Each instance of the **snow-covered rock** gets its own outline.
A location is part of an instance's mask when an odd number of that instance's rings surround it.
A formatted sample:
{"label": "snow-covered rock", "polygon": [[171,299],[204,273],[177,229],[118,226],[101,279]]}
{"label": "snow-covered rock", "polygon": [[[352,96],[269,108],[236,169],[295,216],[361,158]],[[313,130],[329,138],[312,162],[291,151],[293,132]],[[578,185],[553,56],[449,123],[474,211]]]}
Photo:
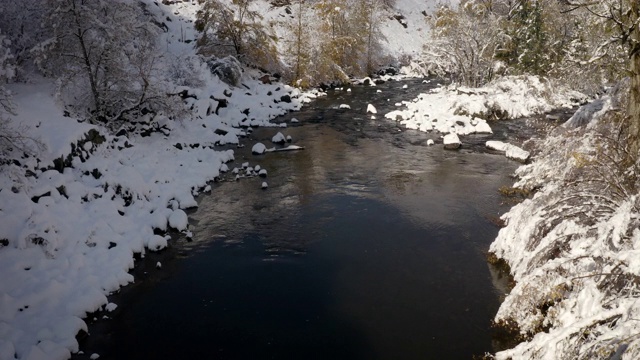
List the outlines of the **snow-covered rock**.
{"label": "snow-covered rock", "polygon": [[274,143],[278,144],[282,144],[286,142],[286,137],[280,132],[277,133],[277,134],[272,137],[271,141]]}
{"label": "snow-covered rock", "polygon": [[[252,148],[252,154],[258,155],[263,154],[265,153],[266,149],[267,149],[265,145],[259,142],[260,143],[256,143]],[[237,168],[235,168],[234,171],[235,174],[237,169]]]}
{"label": "snow-covered rock", "polygon": [[504,152],[506,157],[510,159],[516,160],[522,162],[526,162],[530,156],[529,152],[518,147],[517,146],[499,141],[486,141],[486,147],[493,150]]}
{"label": "snow-covered rock", "polygon": [[368,104],[367,109],[367,113],[377,114],[377,110],[374,105],[370,104]]}
{"label": "snow-covered rock", "polygon": [[351,106],[347,104],[340,104],[339,107],[339,109],[351,109]]}
{"label": "snow-covered rock", "polygon": [[268,187],[268,186],[267,182],[262,182],[261,187],[263,189],[267,189]]}
{"label": "snow-covered rock", "polygon": [[434,141],[432,139],[428,139],[427,141],[427,145],[430,146],[434,145]]}
{"label": "snow-covered rock", "polygon": [[183,210],[179,209],[177,209],[172,212],[169,218],[169,226],[179,231],[185,230],[187,228],[188,224],[188,219],[187,215]]}
{"label": "snow-covered rock", "polygon": [[450,134],[445,135],[443,139],[444,148],[454,150],[460,148],[462,144],[458,136],[454,133],[450,133]]}

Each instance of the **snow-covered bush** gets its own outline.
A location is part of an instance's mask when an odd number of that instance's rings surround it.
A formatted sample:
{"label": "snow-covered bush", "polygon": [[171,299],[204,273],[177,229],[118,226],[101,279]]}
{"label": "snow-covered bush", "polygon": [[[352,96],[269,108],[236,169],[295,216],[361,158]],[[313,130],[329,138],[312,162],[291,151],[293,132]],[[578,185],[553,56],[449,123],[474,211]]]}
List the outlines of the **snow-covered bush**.
{"label": "snow-covered bush", "polygon": [[164,59],[156,43],[160,28],[152,15],[136,3],[125,0],[106,1],[52,0],[45,3],[46,14],[45,27],[49,32],[49,37],[33,49],[44,73],[59,78],[59,95],[69,111],[82,118],[87,118],[96,123],[104,123],[113,130],[118,128],[121,121],[136,117],[142,112],[164,113],[168,115],[174,110],[180,110],[173,98],[166,95],[172,90],[167,81],[166,68],[163,63]]}
{"label": "snow-covered bush", "polygon": [[[538,190],[534,196],[517,205],[502,218],[507,224],[489,250],[506,261],[517,284],[500,307],[495,319],[498,324],[515,324],[525,341],[513,349],[496,354],[497,359],[520,358],[535,359],[558,358],[585,359],[636,359],[640,354],[640,324],[637,320],[640,310],[640,201],[638,195],[638,164],[632,162],[626,151],[620,100],[613,96],[606,96],[600,111],[592,112],[592,121],[569,121],[566,126],[559,127],[540,145],[541,151],[534,163],[521,167],[517,172],[520,178],[517,187]],[[611,93],[624,95],[627,91]]]}

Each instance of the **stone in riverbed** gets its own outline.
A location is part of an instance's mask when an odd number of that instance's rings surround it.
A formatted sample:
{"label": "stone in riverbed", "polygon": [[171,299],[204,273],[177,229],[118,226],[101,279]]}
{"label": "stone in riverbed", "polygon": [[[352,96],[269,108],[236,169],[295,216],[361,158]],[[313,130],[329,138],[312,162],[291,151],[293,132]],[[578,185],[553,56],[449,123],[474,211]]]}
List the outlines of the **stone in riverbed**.
{"label": "stone in riverbed", "polygon": [[274,143],[280,144],[284,144],[286,141],[286,139],[284,135],[280,132],[278,132],[272,139],[271,141]]}
{"label": "stone in riverbed", "polygon": [[[260,155],[265,153],[266,151],[266,147],[264,144],[260,143],[256,143],[252,148],[252,154],[256,155]],[[243,166],[244,168],[244,165]]]}
{"label": "stone in riverbed", "polygon": [[461,142],[457,134],[453,133],[448,133],[450,134],[445,135],[443,139],[444,147],[446,149],[453,150],[457,149],[461,147]]}

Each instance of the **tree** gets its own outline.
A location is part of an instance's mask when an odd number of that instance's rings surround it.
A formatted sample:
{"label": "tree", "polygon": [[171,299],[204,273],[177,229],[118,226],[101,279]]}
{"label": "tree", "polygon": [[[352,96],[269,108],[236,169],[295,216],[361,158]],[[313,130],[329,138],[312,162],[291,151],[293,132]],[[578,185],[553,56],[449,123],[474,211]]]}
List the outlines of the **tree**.
{"label": "tree", "polygon": [[501,64],[496,61],[496,55],[502,45],[506,41],[506,37],[500,26],[500,17],[490,10],[491,3],[484,3],[473,1],[463,1],[456,10],[446,6],[440,7],[430,20],[432,31],[433,40],[425,45],[423,58],[428,70],[443,75],[450,75],[454,81],[470,86],[480,86],[492,80],[496,71],[501,68]]}
{"label": "tree", "polygon": [[262,16],[256,11],[251,9],[251,0],[234,0],[228,5],[221,0],[201,0],[203,6],[197,17],[196,27],[202,34],[198,42],[201,54],[222,57],[230,55],[234,56],[243,63],[258,66],[276,72],[280,67],[277,50],[275,44],[276,38],[266,26],[261,22]]}
{"label": "tree", "polygon": [[135,2],[127,0],[46,0],[45,26],[52,36],[36,47],[38,62],[45,73],[57,77],[60,81],[60,96],[70,110],[74,110],[76,115],[87,118],[92,122],[104,123],[114,130],[129,116],[136,116],[140,111],[159,112],[168,112],[174,107],[168,98],[159,65],[163,58],[155,43],[159,29]]}
{"label": "tree", "polygon": [[293,18],[293,22],[285,24],[289,37],[286,43],[286,56],[289,60],[291,72],[289,76],[294,85],[304,87],[312,86],[313,79],[310,72],[311,66],[311,57],[312,49],[311,45],[313,32],[312,23],[310,13],[305,5],[305,0],[298,0],[294,3]]}
{"label": "tree", "polygon": [[382,52],[381,42],[384,40],[384,36],[380,30],[384,5],[381,0],[358,0],[355,7],[355,13],[352,20],[358,28],[356,33],[360,35],[360,40],[364,49],[363,68],[367,75],[371,75],[379,65],[379,59]]}
{"label": "tree", "polygon": [[628,120],[626,129],[628,138],[629,165],[635,164],[638,159],[640,151],[640,3],[636,0],[605,0],[601,1],[571,0],[567,2],[567,9],[563,12],[568,13],[581,9],[588,11],[596,20],[604,21],[609,28],[611,36],[598,48],[606,53],[606,49],[617,43],[621,44],[625,47],[628,58],[628,74],[631,80],[627,109]]}

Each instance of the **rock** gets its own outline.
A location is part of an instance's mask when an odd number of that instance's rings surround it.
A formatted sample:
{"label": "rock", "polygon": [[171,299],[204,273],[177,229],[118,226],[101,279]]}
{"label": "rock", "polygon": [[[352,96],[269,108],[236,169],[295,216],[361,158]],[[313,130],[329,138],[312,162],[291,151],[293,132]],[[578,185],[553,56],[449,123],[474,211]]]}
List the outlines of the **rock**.
{"label": "rock", "polygon": [[492,134],[493,132],[491,128],[485,120],[480,120],[475,126],[475,132],[479,134],[483,134],[485,133]]}
{"label": "rock", "polygon": [[430,140],[427,140],[427,145],[430,146],[434,145],[434,141],[432,139],[428,139]]}
{"label": "rock", "polygon": [[173,211],[169,217],[169,226],[179,231],[185,230],[187,228],[188,224],[188,218],[186,214],[183,210],[179,209],[177,209]]}
{"label": "rock", "polygon": [[241,166],[243,169],[247,169],[249,166],[249,162],[245,162],[244,163],[243,162]]}
{"label": "rock", "polygon": [[443,141],[445,150],[446,149],[453,150],[457,149],[461,147],[461,142],[457,134],[453,133],[448,133],[450,134],[445,135]]}
{"label": "rock", "polygon": [[271,84],[271,80],[269,75],[266,74],[264,75],[257,80],[261,81],[264,84]]}
{"label": "rock", "polygon": [[530,156],[529,152],[522,149],[517,146],[499,141],[487,141],[485,145],[487,148],[505,153],[505,155],[507,158],[521,162],[526,162]]}
{"label": "rock", "polygon": [[219,77],[221,81],[229,85],[234,86],[238,86],[242,75],[242,66],[236,58],[232,56],[228,56],[221,59],[210,60],[206,62],[211,72],[211,73]]}
{"label": "rock", "polygon": [[405,85],[404,84],[402,88],[404,89],[407,89],[408,87],[408,85],[406,84]]}
{"label": "rock", "polygon": [[254,168],[254,169],[255,172],[259,172],[261,170],[261,166],[260,165],[256,165]]}
{"label": "rock", "polygon": [[278,132],[272,139],[271,141],[274,143],[280,144],[284,144],[286,141],[286,139],[284,135],[280,132]]}
{"label": "rock", "polygon": [[268,187],[268,186],[267,182],[262,182],[261,188],[263,189],[267,189]]}
{"label": "rock", "polygon": [[292,137],[289,135],[287,135],[286,140],[288,142],[292,142]]}
{"label": "rock", "polygon": [[156,264],[156,268],[159,269],[163,268],[162,267],[161,261],[160,263],[159,260]]}
{"label": "rock", "polygon": [[262,177],[266,177],[267,175],[267,170],[265,169],[261,169],[258,173],[259,176]]}
{"label": "rock", "polygon": [[293,118],[289,121],[292,123],[297,123],[300,121],[298,119],[294,118]]}
{"label": "rock", "polygon": [[[256,155],[260,155],[265,153],[266,151],[266,147],[264,144],[260,143],[256,143],[252,148],[252,154]],[[248,167],[248,162],[247,165]],[[244,168],[244,163],[243,166]]]}
{"label": "rock", "polygon": [[283,102],[287,103],[291,103],[291,99],[290,95],[283,95],[282,97],[281,95],[280,101]]}
{"label": "rock", "polygon": [[339,109],[351,109],[351,107],[347,104],[341,104],[339,107]]}
{"label": "rock", "polygon": [[372,104],[368,104],[367,109],[367,113],[377,114],[375,113],[377,113],[377,109]]}

